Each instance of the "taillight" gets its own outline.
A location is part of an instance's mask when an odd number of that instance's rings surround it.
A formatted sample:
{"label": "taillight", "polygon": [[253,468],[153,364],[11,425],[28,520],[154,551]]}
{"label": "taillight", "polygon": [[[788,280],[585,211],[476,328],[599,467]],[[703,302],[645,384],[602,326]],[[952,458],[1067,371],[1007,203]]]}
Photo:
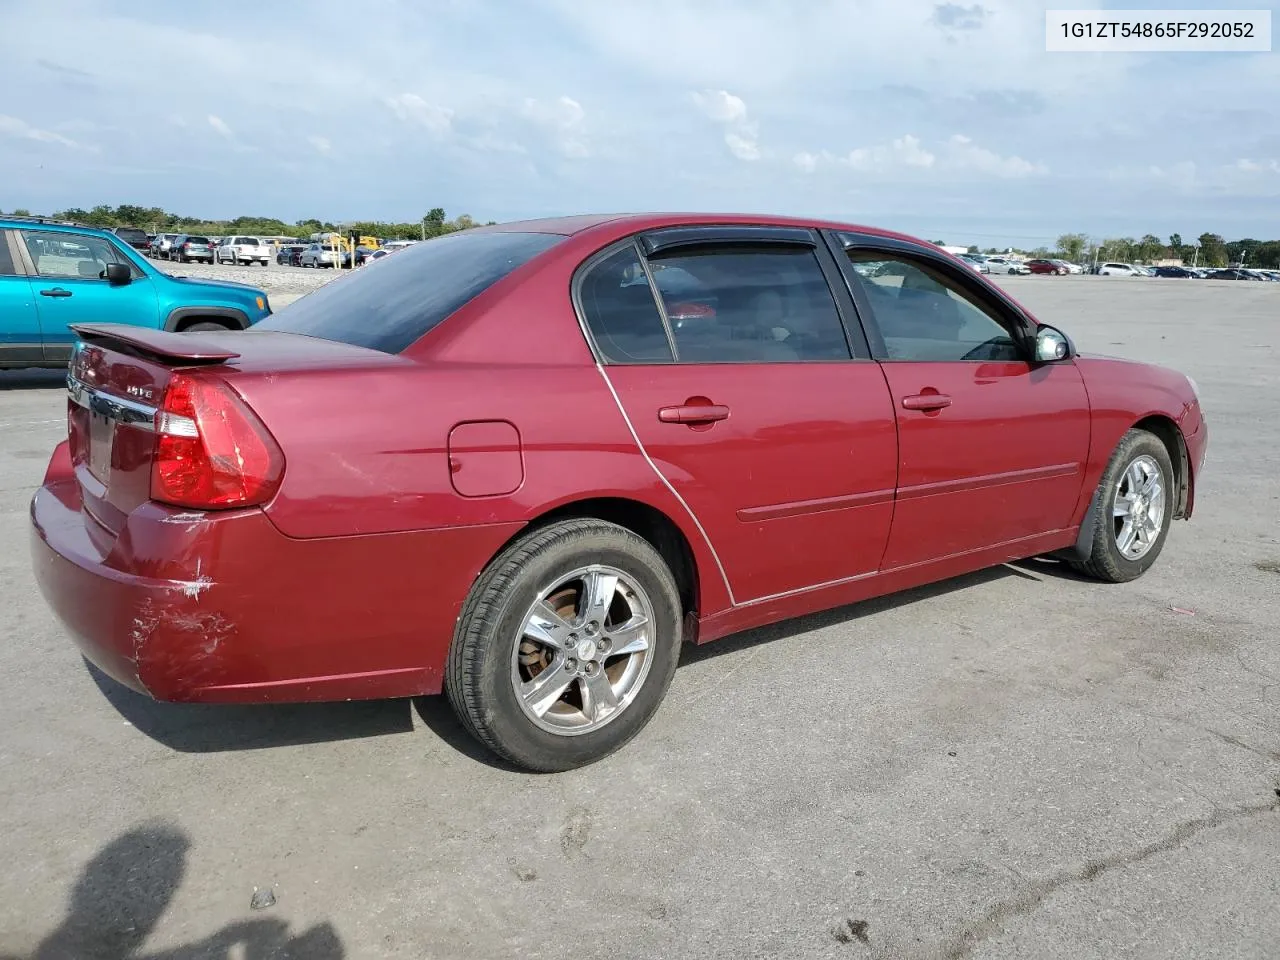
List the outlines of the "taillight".
{"label": "taillight", "polygon": [[80,403],[69,397],[67,403],[68,441],[70,457],[73,463],[78,463],[87,456],[88,438],[88,412]]}
{"label": "taillight", "polygon": [[257,417],[225,383],[176,373],[170,380],[155,420],[156,440],[151,480],[151,499],[179,506],[200,509],[245,507],[267,502],[278,488],[283,475],[284,457],[273,437]]}

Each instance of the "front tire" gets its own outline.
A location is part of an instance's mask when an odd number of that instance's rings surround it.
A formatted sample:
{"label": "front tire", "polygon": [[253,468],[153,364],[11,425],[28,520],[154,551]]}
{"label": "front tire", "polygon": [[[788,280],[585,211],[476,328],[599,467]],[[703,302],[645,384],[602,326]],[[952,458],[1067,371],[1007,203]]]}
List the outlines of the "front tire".
{"label": "front tire", "polygon": [[456,713],[472,734],[493,752],[520,767],[545,772],[567,770],[597,761],[625,745],[651,720],[667,690],[679,659],[682,615],[679,592],[670,570],[652,545],[626,528],[592,518],[558,522],[523,537],[498,556],[476,581],[459,618],[446,669],[445,689]]}
{"label": "front tire", "polygon": [[1137,579],[1153,564],[1163,549],[1171,522],[1177,492],[1171,458],[1163,442],[1153,434],[1141,429],[1131,429],[1118,444],[1100,482],[1096,508],[1086,521],[1094,523],[1092,548],[1088,560],[1071,560],[1071,565],[1080,572],[1105,582],[1120,583]]}

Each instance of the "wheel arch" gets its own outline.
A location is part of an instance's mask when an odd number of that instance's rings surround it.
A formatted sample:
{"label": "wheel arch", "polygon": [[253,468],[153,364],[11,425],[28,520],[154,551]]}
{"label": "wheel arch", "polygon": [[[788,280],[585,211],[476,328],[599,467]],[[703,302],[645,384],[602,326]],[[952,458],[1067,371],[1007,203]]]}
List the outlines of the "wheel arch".
{"label": "wheel arch", "polygon": [[181,331],[193,323],[205,321],[223,322],[233,329],[242,330],[249,326],[248,316],[242,311],[233,307],[210,306],[186,306],[173,309],[167,316],[164,326],[165,331]]}
{"label": "wheel arch", "polygon": [[1139,429],[1154,434],[1165,446],[1175,471],[1175,478],[1178,493],[1175,502],[1172,517],[1177,520],[1186,516],[1191,490],[1192,480],[1190,466],[1190,459],[1185,439],[1176,421],[1164,414],[1151,414],[1136,422],[1131,429]]}
{"label": "wheel arch", "polygon": [[679,525],[661,509],[638,500],[622,497],[596,497],[567,502],[538,514],[493,554],[498,557],[515,541],[539,529],[563,520],[591,518],[617,524],[641,537],[657,550],[669,567],[678,587],[686,623],[700,611],[700,581],[697,560],[689,539]]}

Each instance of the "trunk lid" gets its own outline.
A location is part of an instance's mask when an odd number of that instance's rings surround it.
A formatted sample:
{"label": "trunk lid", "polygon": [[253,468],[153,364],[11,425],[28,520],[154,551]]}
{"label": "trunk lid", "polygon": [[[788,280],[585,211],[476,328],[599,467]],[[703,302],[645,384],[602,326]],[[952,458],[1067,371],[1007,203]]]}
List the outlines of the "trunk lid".
{"label": "trunk lid", "polygon": [[151,498],[152,471],[157,443],[157,420],[170,380],[179,373],[188,378],[217,378],[243,398],[235,383],[288,370],[410,363],[403,359],[368,349],[286,333],[242,331],[178,333],[114,324],[72,325],[79,337],[68,372],[68,435],[71,459],[91,534],[105,550],[122,530],[130,512]]}

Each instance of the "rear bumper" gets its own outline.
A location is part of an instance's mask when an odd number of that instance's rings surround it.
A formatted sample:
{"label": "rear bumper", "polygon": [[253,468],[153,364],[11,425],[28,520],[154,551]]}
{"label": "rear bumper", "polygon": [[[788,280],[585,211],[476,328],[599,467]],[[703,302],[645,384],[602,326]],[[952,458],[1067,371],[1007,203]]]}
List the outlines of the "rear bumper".
{"label": "rear bumper", "polygon": [[298,540],[282,535],[261,509],[219,513],[186,513],[150,502],[134,510],[117,538],[87,525],[75,479],[49,477],[32,499],[30,545],[33,568],[41,593],[86,657],[118,682],[160,700],[198,702],[282,702],[399,697],[439,692],[444,662],[462,600],[479,569],[513,531],[502,525],[363,537]]}

